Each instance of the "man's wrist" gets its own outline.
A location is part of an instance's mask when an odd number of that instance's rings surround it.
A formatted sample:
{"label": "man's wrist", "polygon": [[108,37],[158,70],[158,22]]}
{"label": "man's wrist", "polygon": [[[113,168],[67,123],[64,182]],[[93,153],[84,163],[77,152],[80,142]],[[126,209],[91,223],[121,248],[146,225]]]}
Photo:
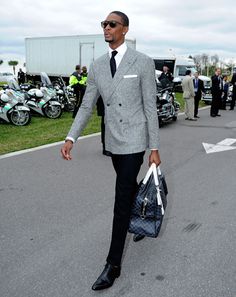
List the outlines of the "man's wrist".
{"label": "man's wrist", "polygon": [[73,145],[75,142],[75,140],[71,137],[66,137],[65,142],[66,142],[70,141]]}

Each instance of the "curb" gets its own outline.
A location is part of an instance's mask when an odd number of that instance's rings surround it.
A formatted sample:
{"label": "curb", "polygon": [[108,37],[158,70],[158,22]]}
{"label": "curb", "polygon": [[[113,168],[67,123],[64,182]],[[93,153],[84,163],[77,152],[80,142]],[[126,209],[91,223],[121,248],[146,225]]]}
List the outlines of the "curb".
{"label": "curb", "polygon": [[[44,149],[55,146],[60,145],[64,143],[64,141],[60,141],[53,143],[44,145],[37,147],[32,148],[18,151],[10,153],[5,154],[0,156],[0,160],[3,159],[19,155],[24,154],[26,153],[35,151]],[[88,138],[97,136],[101,134],[99,131],[98,133],[94,133],[89,135],[79,137],[80,140],[86,139]]]}

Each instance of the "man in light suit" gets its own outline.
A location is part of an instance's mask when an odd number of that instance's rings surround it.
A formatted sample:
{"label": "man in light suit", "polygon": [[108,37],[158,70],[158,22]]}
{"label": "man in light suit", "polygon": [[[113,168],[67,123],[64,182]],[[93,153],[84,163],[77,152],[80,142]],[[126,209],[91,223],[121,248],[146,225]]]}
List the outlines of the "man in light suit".
{"label": "man in light suit", "polygon": [[115,200],[114,211],[112,236],[110,248],[106,261],[105,268],[92,287],[93,290],[100,290],[105,289],[113,285],[114,280],[119,277],[121,268],[121,261],[130,218],[131,208],[134,195],[137,189],[137,176],[143,161],[143,157],[146,149],[150,148],[149,164],[153,163],[160,165],[159,148],[159,134],[158,119],[156,109],[156,94],[155,71],[154,63],[152,59],[126,46],[125,41],[125,35],[128,31],[129,21],[128,17],[123,13],[118,11],[114,11],[107,16],[106,20],[101,23],[104,31],[105,41],[109,43],[109,52],[92,63],[88,74],[87,87],[82,104],[69,132],[66,141],[61,150],[62,155],[65,160],[71,160],[71,151],[73,144],[77,139],[85,126],[92,112],[94,106],[99,96],[103,98],[105,110],[105,149],[110,152],[112,161],[116,174]]}
{"label": "man in light suit", "polygon": [[194,98],[195,94],[194,90],[193,81],[191,75],[191,70],[188,70],[187,69],[186,74],[182,82],[183,96],[183,97],[185,101],[185,112],[186,116],[185,120],[195,121],[198,119],[194,118]]}

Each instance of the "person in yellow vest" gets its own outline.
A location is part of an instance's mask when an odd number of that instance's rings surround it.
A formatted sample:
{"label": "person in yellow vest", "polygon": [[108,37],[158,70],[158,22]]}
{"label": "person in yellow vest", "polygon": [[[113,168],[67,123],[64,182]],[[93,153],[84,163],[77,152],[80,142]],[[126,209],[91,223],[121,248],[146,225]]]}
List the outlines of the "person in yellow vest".
{"label": "person in yellow vest", "polygon": [[69,81],[69,85],[74,89],[74,92],[76,96],[76,102],[75,106],[72,116],[74,119],[81,105],[84,93],[85,93],[86,82],[82,77],[80,73],[81,73],[81,69],[80,65],[76,65],[75,70],[70,77]]}
{"label": "person in yellow vest", "polygon": [[87,68],[88,67],[84,66],[83,65],[81,75],[82,79],[85,83],[86,85],[88,73],[87,72]]}

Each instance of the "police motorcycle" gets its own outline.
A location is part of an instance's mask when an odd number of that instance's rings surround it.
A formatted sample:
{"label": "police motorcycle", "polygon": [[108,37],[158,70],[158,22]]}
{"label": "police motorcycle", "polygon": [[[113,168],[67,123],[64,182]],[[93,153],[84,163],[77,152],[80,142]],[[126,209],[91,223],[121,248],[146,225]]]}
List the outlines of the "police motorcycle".
{"label": "police motorcycle", "polygon": [[157,81],[157,89],[156,102],[159,125],[161,126],[165,123],[169,122],[170,121],[176,121],[178,116],[178,113],[180,109],[180,104],[176,99],[175,94],[173,91],[173,84],[164,84]]}
{"label": "police motorcycle", "polygon": [[62,107],[65,111],[69,111],[69,112],[74,110],[75,102],[75,97],[73,91],[70,87],[67,87],[64,81],[60,75],[53,83],[53,86],[56,91],[56,95]]}
{"label": "police motorcycle", "polygon": [[0,91],[0,120],[2,120],[8,123],[12,123],[13,125],[20,126],[24,126],[29,124],[31,120],[31,118],[30,109],[25,105],[24,100],[24,95],[20,92],[18,84],[15,79],[11,79],[8,81],[8,85],[4,88],[5,89]]}
{"label": "police motorcycle", "polygon": [[45,116],[51,119],[55,119],[60,117],[62,113],[62,107],[56,96],[56,91],[55,91],[49,78],[45,72],[41,72],[41,86],[38,88],[32,88],[26,92],[25,93],[25,102],[32,112]]}

